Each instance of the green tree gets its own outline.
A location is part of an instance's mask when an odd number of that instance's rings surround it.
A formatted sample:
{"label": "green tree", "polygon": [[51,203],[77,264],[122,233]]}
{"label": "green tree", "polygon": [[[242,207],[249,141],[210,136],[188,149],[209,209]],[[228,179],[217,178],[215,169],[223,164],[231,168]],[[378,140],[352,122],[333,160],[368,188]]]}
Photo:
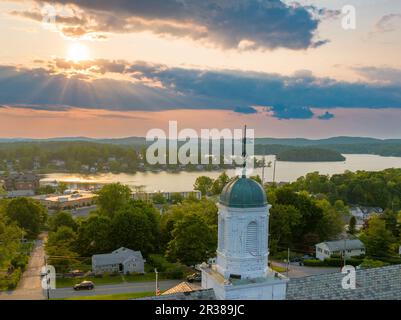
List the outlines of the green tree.
{"label": "green tree", "polygon": [[18,198],[10,201],[7,206],[6,211],[7,216],[13,221],[15,221],[19,226],[25,230],[29,238],[35,238],[39,233],[41,228],[44,224],[47,218],[47,212],[46,208],[33,199],[27,198]]}
{"label": "green tree", "polygon": [[[289,247],[293,247],[294,243],[294,238],[297,233],[296,229],[299,225],[301,221],[302,216],[298,209],[291,205],[285,205],[277,204],[271,208],[270,213],[270,230],[271,244],[275,244],[276,246]],[[277,248],[273,246],[270,249],[273,253],[277,251]]]}
{"label": "green tree", "polygon": [[356,220],[355,216],[352,216],[349,223],[348,229],[348,233],[352,235],[355,235],[356,231]]}
{"label": "green tree", "polygon": [[387,256],[391,254],[390,249],[391,244],[395,243],[395,239],[390,230],[387,231],[385,221],[378,216],[374,214],[368,221],[368,225],[359,238],[363,241],[366,247],[367,255],[373,257],[383,257]]}
{"label": "green tree", "polygon": [[46,253],[48,256],[48,263],[52,265],[56,268],[56,272],[60,272],[63,273],[75,268],[75,267],[79,262],[77,259],[78,255],[74,250],[77,237],[77,233],[71,228],[66,226],[60,226],[55,232],[53,231],[49,233],[48,239],[45,246]]}
{"label": "green tree", "polygon": [[389,209],[386,209],[380,217],[385,221],[386,229],[390,231],[392,231],[391,232],[395,238],[399,238],[401,234],[401,226],[398,222],[398,212],[395,212]]}
{"label": "green tree", "polygon": [[200,201],[195,201],[187,200],[183,201],[180,205],[175,205],[171,206],[169,210],[161,217],[161,242],[162,248],[166,248],[167,244],[173,239],[172,233],[174,229],[176,224],[184,218],[184,216],[191,214],[199,214],[204,220],[207,225],[211,228],[212,232],[217,233],[217,215],[218,209],[215,203],[212,201],[204,198]]}
{"label": "green tree", "polygon": [[320,227],[324,216],[323,209],[317,205],[316,201],[305,192],[296,192],[289,187],[286,186],[281,188],[276,189],[273,198],[270,194],[269,198],[276,200],[274,204],[291,205],[295,207],[301,213],[301,219],[299,225],[295,230],[294,239],[300,246],[305,245],[313,245],[317,243],[310,243],[316,239],[319,241]]}
{"label": "green tree", "polygon": [[111,228],[111,220],[108,216],[95,214],[91,214],[87,219],[81,222],[78,229],[78,235],[77,240],[75,246],[77,252],[82,256],[91,256],[94,254],[106,253],[112,250],[116,249],[111,242],[110,230]]}
{"label": "green tree", "polygon": [[178,261],[187,265],[194,265],[205,261],[209,258],[215,255],[217,243],[217,234],[210,228],[199,214],[188,214],[183,217],[183,219],[177,222],[172,233],[173,239],[169,242],[166,254],[169,259],[173,261]]}
{"label": "green tree", "polygon": [[263,184],[262,179],[259,175],[255,175],[257,176],[251,176],[250,178],[254,180],[260,184],[262,185]]}
{"label": "green tree", "polygon": [[194,186],[194,190],[197,190],[201,192],[202,194],[202,196],[206,196],[210,191],[213,184],[213,179],[212,179],[209,177],[205,176],[201,176],[196,179]]}
{"label": "green tree", "polygon": [[320,239],[325,240],[333,239],[341,233],[344,229],[344,222],[342,218],[342,214],[336,210],[336,207],[331,205],[329,201],[325,199],[317,200],[315,202],[318,207],[322,209],[322,216],[319,222],[316,230],[319,235]]}
{"label": "green tree", "polygon": [[154,204],[158,204],[161,205],[167,203],[167,201],[163,194],[161,193],[157,193],[153,195],[152,200]]}
{"label": "green tree", "polygon": [[53,187],[49,185],[45,185],[47,186],[43,186],[38,189],[37,193],[41,195],[43,195],[54,194],[56,191],[57,190]]}
{"label": "green tree", "polygon": [[59,182],[57,188],[57,192],[61,194],[62,194],[68,189],[68,185],[64,182]]}
{"label": "green tree", "polygon": [[212,187],[212,191],[211,189],[213,195],[220,195],[223,189],[228,183],[230,180],[229,176],[225,173],[227,172],[223,172],[213,183]]}
{"label": "green tree", "polygon": [[111,226],[110,243],[112,243],[115,248],[124,247],[140,251],[145,255],[154,252],[158,246],[158,240],[155,232],[159,227],[156,223],[156,219],[152,220],[140,206],[128,205],[119,211],[112,220]]}
{"label": "green tree", "polygon": [[58,228],[62,226],[70,227],[72,230],[76,231],[78,226],[70,212],[60,211],[55,214],[55,215],[50,217],[49,220],[49,226],[51,231],[57,231]]}
{"label": "green tree", "polygon": [[173,193],[170,200],[172,204],[178,204],[183,202],[184,200],[183,196],[179,193]]}
{"label": "green tree", "polygon": [[128,203],[131,198],[131,192],[130,188],[119,183],[109,184],[104,186],[98,193],[98,197],[97,201],[100,208],[100,212],[105,214],[112,218],[116,213],[116,212],[122,208]]}

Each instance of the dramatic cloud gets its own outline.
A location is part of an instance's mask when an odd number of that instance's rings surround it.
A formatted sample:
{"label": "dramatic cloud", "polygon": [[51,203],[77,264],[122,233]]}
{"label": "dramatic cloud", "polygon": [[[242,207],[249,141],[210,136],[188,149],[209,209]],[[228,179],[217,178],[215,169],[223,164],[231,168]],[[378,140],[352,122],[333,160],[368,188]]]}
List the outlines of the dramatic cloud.
{"label": "dramatic cloud", "polygon": [[314,114],[313,113],[309,107],[301,106],[288,106],[279,104],[274,106],[271,110],[273,111],[273,116],[278,117],[276,118],[285,120],[289,119],[308,119],[312,118]]}
{"label": "dramatic cloud", "polygon": [[[24,69],[8,66],[0,66],[0,105],[16,105],[22,108],[41,108],[45,110],[59,110],[68,106],[92,109],[153,111],[183,109],[209,109],[230,110],[237,113],[250,114],[261,112],[259,107],[264,107],[271,116],[281,119],[309,119],[315,117],[322,120],[329,120],[334,117],[327,109],[334,108],[401,108],[401,83],[392,81],[360,83],[341,82],[328,78],[317,78],[310,71],[302,70],[291,76],[263,73],[226,70],[207,70],[172,68],[165,65],[142,62],[129,63],[125,61],[96,60],[89,62],[83,62],[81,68],[73,63],[55,59],[45,64],[48,68]],[[128,80],[109,79],[107,76],[93,77],[104,73],[115,74]],[[325,109],[326,113],[317,117],[311,109]],[[75,68],[87,74],[85,78],[80,77]],[[74,71],[72,75],[63,71]]]}
{"label": "dramatic cloud", "polygon": [[401,69],[397,69],[388,67],[384,67],[380,68],[376,67],[357,67],[359,68],[354,68],[355,71],[362,76],[367,79],[373,81],[387,83],[393,83],[401,84]]}
{"label": "dramatic cloud", "polygon": [[[316,47],[325,44],[328,40],[316,39],[316,31],[321,20],[339,14],[333,10],[319,9],[313,6],[304,7],[297,3],[287,4],[281,0],[182,0],[118,0],[114,1],[104,0],[54,0],[52,4],[63,5],[61,12],[57,12],[56,21],[60,30],[67,36],[80,37],[87,35],[104,38],[107,33],[129,33],[147,31],[163,36],[185,37],[210,43],[225,49],[235,48],[246,49],[254,49],[258,48],[273,49],[281,47],[298,50]],[[43,21],[43,13],[40,6],[34,11],[17,11],[12,14],[39,21]],[[40,5],[45,5],[45,1],[35,0]]]}

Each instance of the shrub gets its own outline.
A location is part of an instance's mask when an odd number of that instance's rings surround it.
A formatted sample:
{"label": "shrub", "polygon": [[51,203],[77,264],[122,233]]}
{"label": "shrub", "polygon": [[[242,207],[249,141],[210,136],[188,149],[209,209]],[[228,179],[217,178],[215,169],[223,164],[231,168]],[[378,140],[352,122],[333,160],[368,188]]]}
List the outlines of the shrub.
{"label": "shrub", "polygon": [[185,267],[182,265],[178,263],[174,263],[176,264],[170,264],[172,265],[168,267],[165,272],[166,277],[172,279],[181,279],[184,277],[185,271]]}
{"label": "shrub", "polygon": [[346,264],[348,265],[355,266],[353,267],[359,266],[362,262],[363,264],[363,259],[357,258],[353,258],[355,257],[346,259]]}
{"label": "shrub", "polygon": [[376,260],[365,258],[362,263],[361,266],[361,267],[366,268],[375,268],[382,267],[388,264],[382,261]]}
{"label": "shrub", "polygon": [[391,264],[401,264],[401,258],[397,257],[384,257],[386,258],[381,258],[380,260],[386,263]]}
{"label": "shrub", "polygon": [[322,266],[326,266],[325,261],[317,260],[304,260],[303,262],[305,266],[318,267]]}
{"label": "shrub", "polygon": [[185,271],[185,266],[179,263],[173,263],[169,262],[161,255],[155,254],[151,254],[148,259],[148,263],[152,265],[155,268],[157,268],[158,272],[161,272],[165,278],[174,279],[181,279],[184,277]]}
{"label": "shrub", "polygon": [[159,272],[165,272],[168,267],[170,263],[161,255],[157,254],[150,254],[148,258],[148,263],[152,265],[153,267],[158,269]]}
{"label": "shrub", "polygon": [[20,280],[22,273],[20,269],[18,268],[19,269],[15,269],[14,271],[9,277],[7,285],[7,289],[10,290],[14,290],[17,286]]}

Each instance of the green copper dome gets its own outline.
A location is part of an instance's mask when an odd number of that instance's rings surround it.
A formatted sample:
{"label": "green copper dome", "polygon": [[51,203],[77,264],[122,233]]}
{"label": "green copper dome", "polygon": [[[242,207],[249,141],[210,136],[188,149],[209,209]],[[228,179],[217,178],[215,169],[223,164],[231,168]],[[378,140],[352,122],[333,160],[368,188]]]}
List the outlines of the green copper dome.
{"label": "green copper dome", "polygon": [[266,193],[261,185],[254,180],[249,178],[241,177],[242,178],[237,178],[227,184],[223,190],[220,196],[220,204],[224,205],[228,207],[239,208],[248,208],[263,207],[267,205]]}

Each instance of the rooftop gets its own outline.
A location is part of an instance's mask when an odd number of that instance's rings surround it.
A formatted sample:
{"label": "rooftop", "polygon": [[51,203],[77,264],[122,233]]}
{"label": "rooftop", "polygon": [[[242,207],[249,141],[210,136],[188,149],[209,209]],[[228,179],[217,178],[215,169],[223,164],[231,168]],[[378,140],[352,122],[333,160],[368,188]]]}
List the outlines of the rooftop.
{"label": "rooftop", "polygon": [[342,288],[342,281],[345,275],[341,273],[335,273],[311,276],[302,278],[294,278],[290,280],[287,286],[287,300],[401,300],[401,265],[395,265],[386,267],[356,270],[356,290],[350,289],[346,290]]}
{"label": "rooftop", "polygon": [[142,255],[140,251],[136,251],[122,247],[122,248],[119,249],[112,252],[113,253],[103,254],[93,255],[92,257],[92,261],[97,265],[101,265],[118,264],[123,262],[129,258],[133,256],[138,257],[136,258],[143,259]]}
{"label": "rooftop", "polygon": [[355,240],[343,240],[333,241],[323,242],[316,245],[317,246],[323,244],[325,244],[331,251],[335,251],[348,250],[364,248],[364,244],[359,240],[357,239],[353,239]]}
{"label": "rooftop", "polygon": [[236,178],[227,184],[224,188],[220,196],[220,203],[228,207],[239,208],[252,208],[265,207],[267,204],[266,194],[263,188],[259,183],[252,179],[244,177],[239,177],[241,178]]}

